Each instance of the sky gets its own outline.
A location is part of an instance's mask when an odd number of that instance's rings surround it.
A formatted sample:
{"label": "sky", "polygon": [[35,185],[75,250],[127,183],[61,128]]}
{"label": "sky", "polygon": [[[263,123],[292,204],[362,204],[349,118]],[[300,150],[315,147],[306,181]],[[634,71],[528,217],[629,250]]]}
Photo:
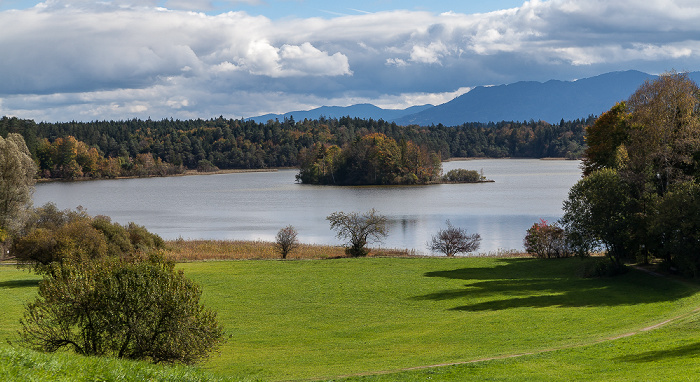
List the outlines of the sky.
{"label": "sky", "polygon": [[61,0],[0,0],[0,114],[49,122],[140,119],[238,118],[331,106],[371,103],[384,108],[404,108],[416,105],[445,103],[477,86],[497,85],[522,81],[573,80],[615,71],[634,69],[657,75],[666,71],[699,71],[700,61],[700,3],[696,0],[553,0],[427,1],[367,0],[352,1],[282,0]]}

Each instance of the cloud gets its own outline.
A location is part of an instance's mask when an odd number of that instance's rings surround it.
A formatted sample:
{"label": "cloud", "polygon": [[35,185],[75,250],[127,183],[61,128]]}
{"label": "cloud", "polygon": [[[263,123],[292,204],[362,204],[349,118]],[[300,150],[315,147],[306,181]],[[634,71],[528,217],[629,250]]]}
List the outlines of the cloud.
{"label": "cloud", "polygon": [[401,10],[327,18],[284,18],[276,21],[242,12],[230,12],[214,15],[188,11],[209,7],[209,0],[116,0],[100,2],[89,0],[50,0],[31,9],[0,12],[0,49],[3,53],[0,62],[0,113],[29,118],[56,120],[149,117],[194,118],[223,115],[237,118],[328,105],[345,105],[355,100],[385,105],[435,103],[474,86],[532,80],[581,78],[614,70],[636,69],[657,73],[670,69],[697,70],[700,65],[700,3],[690,0],[609,1],[599,0],[526,1],[519,8],[474,15],[446,12],[439,14]]}

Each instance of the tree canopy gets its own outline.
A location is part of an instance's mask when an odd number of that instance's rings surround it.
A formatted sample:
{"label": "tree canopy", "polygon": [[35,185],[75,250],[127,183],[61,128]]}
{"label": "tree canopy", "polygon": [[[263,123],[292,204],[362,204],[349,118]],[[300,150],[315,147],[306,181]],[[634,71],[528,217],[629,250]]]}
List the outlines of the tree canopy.
{"label": "tree canopy", "polygon": [[593,117],[551,124],[540,121],[506,121],[490,123],[467,123],[457,126],[401,126],[387,121],[346,117],[296,121],[292,119],[259,123],[253,121],[220,118],[184,120],[138,120],[48,123],[3,116],[0,120],[0,137],[15,132],[23,135],[30,153],[39,165],[43,177],[63,178],[167,175],[171,173],[202,168],[237,169],[282,167],[297,167],[300,163],[300,154],[305,150],[317,151],[317,145],[344,147],[367,135],[378,133],[395,140],[399,146],[405,141],[439,154],[442,160],[452,157],[580,157],[584,147],[584,128],[593,122]]}
{"label": "tree canopy", "polygon": [[299,173],[296,178],[303,183],[320,184],[360,185],[426,184],[439,180],[441,173],[441,163],[440,156],[436,153],[431,153],[410,141],[402,141],[398,143],[393,139],[379,133],[373,133],[365,136],[348,145],[341,149],[337,146],[327,146],[319,144],[312,150],[303,151]]}
{"label": "tree canopy", "polygon": [[0,136],[0,232],[12,232],[22,224],[23,216],[30,206],[33,189],[35,182],[36,166],[22,136],[11,132],[5,139]]}
{"label": "tree canopy", "polygon": [[588,146],[584,155],[584,178],[573,187],[565,204],[563,222],[571,239],[580,250],[587,252],[602,244],[608,255],[618,266],[627,261],[648,261],[653,257],[663,259],[666,267],[691,275],[700,275],[700,260],[696,238],[700,236],[700,221],[693,215],[700,197],[698,186],[700,182],[700,88],[683,73],[671,72],[643,85],[625,102],[621,102],[605,113],[588,130]]}

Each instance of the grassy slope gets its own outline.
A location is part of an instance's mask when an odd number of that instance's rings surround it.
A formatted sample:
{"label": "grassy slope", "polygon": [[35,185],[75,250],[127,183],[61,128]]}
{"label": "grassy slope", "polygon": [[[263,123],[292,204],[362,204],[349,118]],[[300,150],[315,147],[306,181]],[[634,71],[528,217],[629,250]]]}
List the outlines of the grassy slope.
{"label": "grassy slope", "polygon": [[[580,279],[574,275],[582,262],[578,259],[543,261],[528,259],[405,259],[371,258],[312,261],[245,261],[190,263],[178,266],[204,287],[205,304],[216,309],[231,338],[204,367],[229,378],[270,380],[324,378],[363,373],[385,371],[586,344],[638,330],[688,312],[700,304],[695,287],[636,272],[612,279]],[[627,375],[639,380],[657,357],[671,365],[664,372],[673,374],[675,365],[682,365],[699,342],[687,329],[698,325],[690,318],[671,327],[620,340],[519,358],[371,377],[367,380],[424,380],[428,378],[449,380],[518,379],[567,379],[570,374],[582,379],[610,372],[613,380]],[[3,267],[0,271],[0,304],[25,299],[34,293],[33,276]],[[16,329],[22,303],[0,317],[2,341]],[[612,372],[626,368],[638,371],[625,374]],[[678,356],[669,358],[659,355],[668,351]]]}

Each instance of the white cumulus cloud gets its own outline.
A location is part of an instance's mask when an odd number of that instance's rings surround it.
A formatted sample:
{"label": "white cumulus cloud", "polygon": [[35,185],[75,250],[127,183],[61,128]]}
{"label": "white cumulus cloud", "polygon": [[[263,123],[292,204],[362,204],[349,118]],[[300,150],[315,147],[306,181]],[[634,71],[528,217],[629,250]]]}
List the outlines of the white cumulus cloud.
{"label": "white cumulus cloud", "polygon": [[[209,0],[49,0],[31,9],[0,11],[0,74],[0,114],[45,120],[57,120],[150,117],[203,118],[220,115],[240,117],[358,101],[387,105],[435,103],[474,86],[529,80],[568,79],[581,78],[615,70],[634,69],[657,73],[667,70],[700,70],[700,3],[692,0],[654,0],[644,1],[570,0],[526,1],[518,8],[482,14],[435,13],[401,10],[325,18],[284,18],[277,21],[236,11],[212,15],[187,10],[207,8]],[[258,0],[230,0],[238,3],[257,4]]]}

